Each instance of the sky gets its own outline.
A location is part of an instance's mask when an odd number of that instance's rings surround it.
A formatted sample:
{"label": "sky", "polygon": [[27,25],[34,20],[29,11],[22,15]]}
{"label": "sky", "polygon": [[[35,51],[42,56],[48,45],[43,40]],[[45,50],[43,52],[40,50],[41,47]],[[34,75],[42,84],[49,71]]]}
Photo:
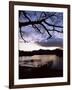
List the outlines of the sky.
{"label": "sky", "polygon": [[[21,27],[22,35],[24,39],[24,40],[22,39],[20,33],[19,34],[19,50],[23,50],[28,51],[28,50],[32,51],[32,50],[47,49],[54,49],[56,47],[62,47],[63,45],[63,33],[61,33],[54,31],[49,31],[52,36],[51,38],[47,39],[49,36],[45,29],[40,25],[36,24],[36,26],[40,29],[41,33],[39,32],[35,28],[34,29],[32,25],[23,26]],[[53,14],[55,13],[55,16],[53,16],[49,18],[46,19],[46,22],[53,25],[58,26],[64,27],[63,26],[63,13],[61,12],[45,12],[48,17]],[[41,13],[43,12],[39,11],[25,11],[26,15],[28,16],[31,21],[35,21],[43,19],[45,17],[43,13],[41,17]],[[23,15],[23,11],[18,11],[22,13],[20,13],[19,22],[29,22],[29,20]],[[53,27],[48,25],[43,22],[41,23],[44,24],[44,25],[47,29],[52,30],[53,28]],[[62,29],[64,28],[54,27],[56,30],[60,31],[64,30]],[[25,40],[26,42],[23,41]]]}

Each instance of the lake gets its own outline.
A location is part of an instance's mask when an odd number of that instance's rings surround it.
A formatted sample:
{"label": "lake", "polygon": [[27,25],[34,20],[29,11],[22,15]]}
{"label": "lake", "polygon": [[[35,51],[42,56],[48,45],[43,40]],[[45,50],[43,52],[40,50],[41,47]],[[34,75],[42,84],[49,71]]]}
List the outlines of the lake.
{"label": "lake", "polygon": [[31,78],[46,77],[56,77],[57,76],[58,77],[63,76],[63,57],[58,56],[53,54],[54,55],[50,54],[52,55],[48,54],[50,55],[40,55],[26,56],[20,56],[19,59],[19,77],[20,79],[25,78]]}

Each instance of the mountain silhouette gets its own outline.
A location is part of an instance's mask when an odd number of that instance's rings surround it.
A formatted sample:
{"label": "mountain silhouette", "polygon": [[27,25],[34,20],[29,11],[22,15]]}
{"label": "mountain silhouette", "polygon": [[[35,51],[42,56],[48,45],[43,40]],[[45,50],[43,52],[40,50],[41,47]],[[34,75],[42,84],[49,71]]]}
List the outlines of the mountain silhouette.
{"label": "mountain silhouette", "polygon": [[63,57],[63,50],[59,49],[51,50],[47,50],[39,49],[41,50],[28,51],[20,51],[19,49],[19,56],[27,56],[40,55],[48,55],[52,54],[53,56],[53,54],[61,57],[62,55]]}

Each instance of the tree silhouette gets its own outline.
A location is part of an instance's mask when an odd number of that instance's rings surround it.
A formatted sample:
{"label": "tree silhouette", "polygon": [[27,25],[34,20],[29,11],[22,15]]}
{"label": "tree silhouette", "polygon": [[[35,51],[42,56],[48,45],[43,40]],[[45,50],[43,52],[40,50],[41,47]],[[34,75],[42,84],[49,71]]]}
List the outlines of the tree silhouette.
{"label": "tree silhouette", "polygon": [[43,35],[45,32],[46,32],[48,36],[47,39],[47,40],[51,38],[52,37],[52,33],[50,32],[54,32],[63,33],[63,24],[62,26],[63,22],[63,14],[62,13],[54,12],[47,12],[33,11],[19,11],[19,30],[21,38],[25,41],[23,42],[28,42],[23,38],[24,32],[20,29],[23,27],[31,25],[33,29]]}

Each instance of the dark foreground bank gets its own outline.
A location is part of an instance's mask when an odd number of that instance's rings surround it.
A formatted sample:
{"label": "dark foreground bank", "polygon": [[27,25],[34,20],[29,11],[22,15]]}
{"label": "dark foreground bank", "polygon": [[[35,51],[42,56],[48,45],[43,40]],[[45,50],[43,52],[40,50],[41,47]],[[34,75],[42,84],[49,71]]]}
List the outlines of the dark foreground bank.
{"label": "dark foreground bank", "polygon": [[32,78],[43,78],[56,77],[62,77],[63,75],[63,70],[53,69],[50,68],[46,66],[38,67],[39,68],[36,67],[32,68],[34,67],[29,67],[19,66],[19,79],[23,79]]}

